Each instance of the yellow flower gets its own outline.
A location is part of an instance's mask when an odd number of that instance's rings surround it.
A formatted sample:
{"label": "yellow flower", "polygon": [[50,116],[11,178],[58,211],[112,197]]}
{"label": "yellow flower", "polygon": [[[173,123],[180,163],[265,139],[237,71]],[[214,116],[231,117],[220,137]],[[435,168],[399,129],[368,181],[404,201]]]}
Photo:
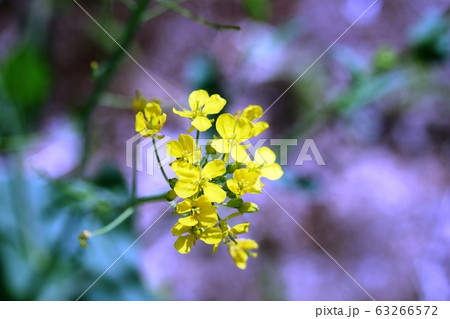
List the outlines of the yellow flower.
{"label": "yellow flower", "polygon": [[[177,251],[182,254],[186,254],[190,252],[192,245],[195,245],[196,240],[196,236],[192,228],[181,224],[181,223],[177,222],[172,228],[172,234],[175,236],[179,236],[176,241],[175,240],[174,246]],[[189,233],[186,235],[182,235],[186,233]]]}
{"label": "yellow flower", "polygon": [[191,110],[183,109],[183,111],[178,111],[177,109],[173,108],[174,113],[183,117],[191,119],[191,127],[188,132],[192,131],[194,127],[200,131],[205,131],[209,129],[212,125],[212,120],[208,119],[207,115],[219,113],[222,110],[226,103],[226,100],[221,97],[217,93],[211,96],[204,90],[198,90],[192,92],[189,97],[189,106]]}
{"label": "yellow flower", "polygon": [[239,235],[244,233],[248,233],[249,228],[250,224],[249,222],[245,222],[240,224],[234,225],[236,226],[231,227],[227,224],[226,220],[222,220],[219,222],[219,226],[223,235],[223,237],[227,237],[228,235],[232,235],[233,238],[235,238]]}
{"label": "yellow flower", "polygon": [[258,244],[254,240],[248,239],[236,239],[237,244],[233,242],[229,242],[228,251],[230,255],[233,259],[237,267],[241,269],[245,269],[247,260],[249,256],[256,258],[257,257],[257,253],[249,251],[254,249],[258,249]]}
{"label": "yellow flower", "polygon": [[254,172],[258,174],[263,177],[267,178],[271,180],[276,180],[282,177],[284,173],[280,165],[275,163],[276,157],[275,153],[267,147],[261,147],[255,152],[255,156],[254,161],[247,163],[247,170],[250,172]]}
{"label": "yellow flower", "polygon": [[140,91],[136,91],[135,96],[132,102],[132,108],[133,108],[135,112],[144,111],[145,107],[148,102],[146,98],[143,97]]}
{"label": "yellow flower", "polygon": [[176,183],[174,189],[177,195],[183,198],[187,198],[199,193],[202,189],[205,196],[212,202],[222,203],[226,197],[225,191],[218,185],[210,181],[216,177],[221,176],[226,173],[225,163],[221,160],[216,159],[206,164],[202,170],[199,166],[195,166],[189,163],[182,163],[176,166],[174,171],[179,179]]}
{"label": "yellow flower", "polygon": [[[241,116],[244,118],[248,119],[249,121],[253,121],[259,119],[263,114],[263,110],[261,106],[255,105],[248,105],[242,112]],[[264,131],[269,127],[268,123],[264,121],[258,121],[260,122],[255,122],[253,123],[252,136],[250,137],[254,137],[260,134]]]}
{"label": "yellow flower", "polygon": [[205,227],[210,227],[216,224],[218,219],[216,211],[216,207],[212,205],[209,199],[204,195],[195,200],[187,199],[179,203],[176,208],[176,214],[189,214],[189,216],[179,219],[178,222],[183,225],[192,227],[198,224]]}
{"label": "yellow flower", "polygon": [[241,143],[252,137],[253,123],[247,119],[240,117],[235,117],[230,114],[222,114],[217,118],[216,128],[221,137],[212,141],[211,145],[217,152],[221,153],[230,154],[232,158],[238,162],[244,162],[249,159],[245,146],[241,145]]}
{"label": "yellow flower", "polygon": [[158,102],[151,102],[146,104],[144,110],[145,118],[143,112],[138,112],[136,115],[136,122],[135,127],[136,131],[140,133],[142,136],[146,137],[151,136],[159,132],[162,128],[166,120],[166,114],[162,112],[161,108]]}
{"label": "yellow flower", "polygon": [[237,169],[233,174],[233,179],[230,179],[226,182],[228,189],[238,196],[242,196],[246,193],[261,193],[261,185],[259,179],[260,179],[259,174],[253,172],[249,172],[247,169],[243,168],[241,169]]}
{"label": "yellow flower", "polygon": [[193,164],[198,163],[201,159],[201,149],[197,147],[196,143],[192,136],[183,134],[180,134],[178,141],[170,141],[166,146],[167,153],[171,156],[178,158],[171,164],[174,171],[175,171],[177,166],[181,163],[185,163],[185,162]]}

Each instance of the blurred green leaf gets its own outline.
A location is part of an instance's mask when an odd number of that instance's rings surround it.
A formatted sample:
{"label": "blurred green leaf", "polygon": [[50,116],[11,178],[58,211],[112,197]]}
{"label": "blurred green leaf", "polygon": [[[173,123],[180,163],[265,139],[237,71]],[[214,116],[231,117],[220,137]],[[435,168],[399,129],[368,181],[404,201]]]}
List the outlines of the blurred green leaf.
{"label": "blurred green leaf", "polygon": [[373,102],[402,87],[408,83],[408,77],[406,73],[407,72],[399,71],[382,74],[374,77],[368,77],[341,94],[340,96],[336,97],[332,103],[334,110],[347,112],[354,110],[365,106]]}
{"label": "blurred green leaf", "polygon": [[245,9],[251,18],[255,20],[261,21],[265,21],[269,18],[270,14],[271,6],[270,2],[267,0],[242,0],[242,3]]}
{"label": "blurred green leaf", "polygon": [[450,54],[450,16],[434,12],[428,15],[411,30],[410,39],[410,45],[414,56],[421,62],[426,63],[441,62],[449,58]]}
{"label": "blurred green leaf", "polygon": [[34,110],[40,106],[48,95],[51,82],[51,77],[50,66],[47,60],[40,51],[36,48],[24,46],[12,52],[6,59],[2,66],[2,74],[3,82],[6,93],[14,104],[24,109],[25,112]]}
{"label": "blurred green leaf", "polygon": [[100,187],[103,187],[112,190],[116,189],[121,190],[125,192],[127,188],[125,179],[122,174],[117,167],[111,164],[107,164],[102,166],[93,179],[93,183]]}
{"label": "blurred green leaf", "polygon": [[212,59],[207,56],[203,54],[199,54],[188,60],[184,71],[184,75],[187,81],[192,89],[197,89],[201,88],[205,90],[211,94],[220,92],[220,82],[219,84],[220,76],[219,71],[216,64]]}

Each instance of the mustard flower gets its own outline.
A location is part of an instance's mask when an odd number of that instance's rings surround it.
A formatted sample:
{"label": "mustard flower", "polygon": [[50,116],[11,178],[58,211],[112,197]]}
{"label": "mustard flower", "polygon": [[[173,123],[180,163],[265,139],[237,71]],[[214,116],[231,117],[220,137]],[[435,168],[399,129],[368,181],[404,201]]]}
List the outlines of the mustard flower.
{"label": "mustard flower", "polygon": [[255,153],[254,161],[248,162],[246,165],[247,170],[250,172],[254,172],[258,174],[262,177],[267,178],[271,180],[276,180],[282,177],[284,173],[280,165],[275,163],[276,157],[275,153],[267,147],[260,147]]}
{"label": "mustard flower", "polygon": [[190,110],[184,109],[180,111],[174,108],[173,107],[173,112],[178,115],[187,118],[191,118],[191,128],[187,131],[190,132],[195,128],[201,131],[205,131],[209,129],[212,125],[212,120],[208,119],[207,115],[219,113],[222,110],[226,103],[226,100],[221,97],[217,93],[211,96],[204,90],[198,90],[192,92],[189,97],[189,104]]}
{"label": "mustard flower", "polygon": [[253,122],[253,126],[251,137],[253,137],[257,136],[267,129],[269,126],[268,122],[262,121],[254,122],[252,121],[258,120],[263,114],[263,109],[258,105],[248,105],[242,112],[241,117],[245,118]]}
{"label": "mustard flower", "polygon": [[132,101],[132,108],[133,108],[135,112],[143,112],[148,102],[146,98],[143,97],[140,91],[136,91],[134,99]]}
{"label": "mustard flower", "polygon": [[201,149],[197,147],[196,143],[192,136],[183,134],[180,134],[178,141],[170,141],[166,146],[167,153],[171,156],[177,158],[171,165],[175,171],[177,166],[181,163],[185,163],[185,162],[193,164],[198,163],[201,159]]}
{"label": "mustard flower", "polygon": [[144,112],[138,112],[136,115],[136,121],[135,126],[136,132],[138,132],[144,137],[148,137],[160,132],[166,120],[166,114],[162,112],[161,108],[158,102],[150,102],[145,105]]}
{"label": "mustard flower", "polygon": [[249,158],[246,149],[247,147],[240,144],[252,137],[253,123],[245,118],[231,115],[227,113],[219,116],[216,123],[216,128],[221,138],[215,139],[211,142],[211,146],[218,152],[221,153],[230,154],[232,158],[238,162],[246,162]]}
{"label": "mustard flower", "polygon": [[[195,228],[183,225],[178,222],[172,227],[172,234],[175,236],[179,236],[175,242],[174,246],[177,251],[182,254],[186,254],[190,252],[192,245],[195,245],[197,237],[196,236],[196,232],[200,234],[200,230],[195,231]],[[188,235],[183,235],[186,234]]]}
{"label": "mustard flower", "polygon": [[250,239],[236,239],[236,243],[234,242],[230,242],[228,248],[229,255],[232,257],[237,267],[241,269],[245,269],[247,261],[249,256],[256,258],[258,254],[250,251],[258,248],[258,244],[254,240]]}
{"label": "mustard flower", "polygon": [[211,182],[212,179],[223,175],[226,173],[225,163],[221,160],[216,159],[206,164],[203,169],[199,166],[195,166],[189,163],[185,163],[177,165],[174,171],[179,179],[176,183],[174,189],[177,195],[183,198],[187,198],[197,194],[202,190],[205,196],[212,202],[222,203],[226,197],[226,192],[217,184]]}
{"label": "mustard flower", "polygon": [[189,214],[187,217],[181,218],[177,221],[181,224],[185,226],[194,226],[198,224],[202,226],[209,227],[213,226],[217,223],[218,219],[216,209],[211,203],[207,196],[203,195],[196,199],[197,200],[187,199],[177,204],[176,211],[177,214]]}
{"label": "mustard flower", "polygon": [[260,178],[259,174],[253,172],[249,172],[247,169],[243,168],[241,169],[237,169],[233,174],[233,179],[227,180],[226,184],[229,190],[238,196],[242,196],[246,193],[261,193],[261,187]]}

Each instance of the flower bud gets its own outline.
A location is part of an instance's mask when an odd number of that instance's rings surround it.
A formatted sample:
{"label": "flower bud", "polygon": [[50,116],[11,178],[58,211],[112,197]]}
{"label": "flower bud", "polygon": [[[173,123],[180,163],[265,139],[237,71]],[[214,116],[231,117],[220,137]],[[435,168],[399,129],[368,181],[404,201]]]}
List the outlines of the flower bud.
{"label": "flower bud", "polygon": [[170,202],[174,200],[177,196],[174,190],[169,190],[166,194],[166,200]]}
{"label": "flower bud", "polygon": [[81,246],[85,248],[87,247],[87,240],[89,240],[91,236],[90,232],[87,230],[85,230],[81,232],[81,233],[78,237],[79,241]]}
{"label": "flower bud", "polygon": [[251,202],[248,202],[241,204],[238,209],[240,213],[251,213],[255,212],[259,210],[259,208],[256,203]]}
{"label": "flower bud", "polygon": [[178,180],[177,178],[173,178],[169,179],[169,185],[172,189],[174,188],[176,183]]}
{"label": "flower bud", "polygon": [[234,208],[238,208],[243,204],[243,200],[240,198],[235,198],[228,201],[229,202],[225,205],[228,207]]}

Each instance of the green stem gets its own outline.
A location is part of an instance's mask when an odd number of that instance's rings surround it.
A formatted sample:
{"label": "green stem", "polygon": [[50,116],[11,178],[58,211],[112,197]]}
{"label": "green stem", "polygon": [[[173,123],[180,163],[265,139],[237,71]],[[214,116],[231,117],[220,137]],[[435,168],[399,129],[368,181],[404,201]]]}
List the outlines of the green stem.
{"label": "green stem", "polygon": [[132,154],[133,161],[132,166],[132,178],[131,193],[131,197],[133,201],[136,197],[137,189],[137,157],[137,147],[138,143],[136,143],[133,145]]}
{"label": "green stem", "polygon": [[[147,21],[155,18],[172,9],[166,7],[162,5],[160,5],[150,10],[148,10],[145,14],[143,18],[143,21]],[[179,0],[177,1],[173,1],[177,4],[180,4],[186,1],[187,0]]]}
{"label": "green stem", "polygon": [[200,17],[188,10],[181,7],[176,3],[172,1],[157,0],[160,4],[187,18],[195,21],[206,26],[213,28],[217,30],[229,29],[230,30],[238,30],[242,29],[238,26],[232,25],[225,25],[213,23],[204,19]]}
{"label": "green stem", "polygon": [[131,204],[134,205],[138,205],[147,202],[155,201],[159,200],[166,199],[166,193],[162,193],[162,194],[148,196],[135,198],[132,202]]}
{"label": "green stem", "polygon": [[236,240],[232,235],[228,235],[229,238],[237,245],[238,244]]}
{"label": "green stem", "polygon": [[131,206],[126,209],[115,219],[112,222],[105,226],[91,233],[91,237],[97,236],[103,234],[104,234],[114,229],[118,226],[128,218],[135,212],[135,206]]}
{"label": "green stem", "polygon": [[167,182],[168,184],[169,182],[169,180],[161,163],[159,155],[157,148],[156,142],[154,137],[152,137],[153,144],[155,152],[155,153],[159,167],[164,177]]}
{"label": "green stem", "polygon": [[200,135],[200,131],[198,130],[197,129],[196,138],[196,145],[198,148],[198,143]]}
{"label": "green stem", "polygon": [[155,201],[165,199],[165,193],[161,194],[143,197],[131,199],[130,203],[128,204],[126,209],[117,217],[111,222],[105,226],[99,229],[92,232],[90,237],[98,236],[99,235],[104,234],[114,229],[135,213],[137,205],[147,202]]}
{"label": "green stem", "polygon": [[113,53],[105,64],[103,71],[98,78],[90,95],[84,104],[81,112],[82,124],[82,129],[84,133],[83,138],[83,147],[82,156],[78,168],[78,172],[83,172],[87,162],[91,148],[92,139],[89,133],[90,116],[98,104],[104,92],[110,84],[114,75],[125,55],[125,51],[130,47],[135,37],[141,23],[145,11],[148,5],[151,0],[139,0],[132,11],[124,31],[119,42],[120,44]]}

